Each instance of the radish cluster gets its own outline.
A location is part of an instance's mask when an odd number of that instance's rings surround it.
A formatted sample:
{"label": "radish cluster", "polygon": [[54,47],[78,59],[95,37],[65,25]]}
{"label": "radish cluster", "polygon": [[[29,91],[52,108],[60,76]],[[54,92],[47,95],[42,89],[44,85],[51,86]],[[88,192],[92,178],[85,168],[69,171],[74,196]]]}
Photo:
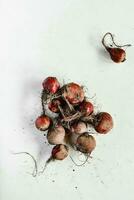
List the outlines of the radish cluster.
{"label": "radish cluster", "polygon": [[49,144],[54,145],[52,149],[51,156],[52,159],[61,160],[65,159],[69,154],[69,147],[73,147],[74,149],[79,151],[85,154],[90,155],[96,146],[96,141],[92,133],[93,132],[88,131],[89,126],[94,128],[95,132],[101,134],[107,134],[113,127],[113,121],[112,117],[109,113],[105,112],[101,112],[96,114],[94,110],[94,105],[87,99],[85,95],[84,88],[78,84],[73,82],[65,84],[62,87],[56,77],[47,77],[43,82],[42,86],[43,86],[42,94],[41,98],[42,108],[42,114],[36,119],[35,124],[36,128],[45,134]]}

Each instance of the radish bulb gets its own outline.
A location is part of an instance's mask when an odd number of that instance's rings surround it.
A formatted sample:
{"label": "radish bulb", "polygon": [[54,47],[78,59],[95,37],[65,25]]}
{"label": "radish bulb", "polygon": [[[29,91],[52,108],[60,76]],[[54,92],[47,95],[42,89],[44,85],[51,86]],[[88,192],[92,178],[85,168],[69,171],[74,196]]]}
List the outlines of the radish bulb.
{"label": "radish bulb", "polygon": [[51,123],[51,119],[46,115],[41,115],[43,116],[40,116],[36,119],[35,124],[36,128],[40,130],[41,131],[45,131],[49,128]]}
{"label": "radish bulb", "polygon": [[109,132],[113,127],[113,121],[112,117],[109,113],[105,112],[101,112],[95,116],[95,120],[94,127],[97,132],[101,134],[105,134]]}
{"label": "radish bulb", "polygon": [[124,49],[119,48],[115,48],[107,47],[107,51],[109,52],[111,58],[114,62],[119,63],[124,62],[126,59],[126,53]]}
{"label": "radish bulb", "polygon": [[84,133],[78,137],[77,142],[76,146],[77,144],[77,150],[78,150],[83,153],[88,153],[92,154],[90,153],[95,149],[96,145],[96,143],[95,139],[91,134],[90,136],[88,132],[86,132]]}
{"label": "radish bulb", "polygon": [[56,77],[49,77],[45,79],[42,84],[44,89],[49,93],[54,94],[57,92],[60,87],[60,83],[58,81]]}
{"label": "radish bulb", "polygon": [[64,87],[64,91],[63,95],[65,99],[66,98],[69,102],[70,104],[75,105],[79,104],[80,103],[84,100],[84,92],[82,87],[77,84],[72,82],[73,83],[70,83],[64,86],[63,89]]}
{"label": "radish bulb", "polygon": [[61,105],[61,101],[58,99],[53,99],[48,105],[48,107],[52,112],[57,113],[59,112],[59,107],[57,106]]}
{"label": "radish bulb", "polygon": [[52,150],[52,158],[57,160],[61,160],[65,159],[68,155],[69,154],[69,150],[67,146],[63,144],[59,144],[55,146],[54,147]]}
{"label": "radish bulb", "polygon": [[87,101],[83,101],[80,106],[80,110],[84,116],[89,116],[92,112],[93,114],[94,107],[92,103]]}
{"label": "radish bulb", "polygon": [[78,134],[79,135],[87,131],[87,127],[85,123],[81,121],[78,122],[73,124],[70,129],[72,133]]}
{"label": "radish bulb", "polygon": [[64,143],[65,135],[65,128],[64,130],[63,126],[59,125],[55,127],[49,130],[48,129],[47,138],[48,142],[53,145],[60,144]]}

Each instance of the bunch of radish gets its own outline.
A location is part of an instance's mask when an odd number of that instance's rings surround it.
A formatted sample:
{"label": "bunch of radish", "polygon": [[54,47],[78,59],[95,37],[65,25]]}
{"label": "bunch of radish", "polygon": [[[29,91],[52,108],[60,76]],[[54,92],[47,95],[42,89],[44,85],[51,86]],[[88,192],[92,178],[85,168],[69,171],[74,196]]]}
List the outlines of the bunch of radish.
{"label": "bunch of radish", "polygon": [[106,112],[95,113],[93,103],[90,102],[85,95],[84,88],[78,84],[73,82],[65,84],[62,87],[56,77],[47,77],[42,84],[43,87],[41,99],[42,107],[42,112],[40,116],[36,119],[35,124],[36,128],[38,129],[46,135],[49,144],[54,145],[52,149],[51,156],[52,159],[61,160],[65,159],[69,154],[69,148],[72,147],[76,150],[81,152],[89,156],[96,147],[96,141],[92,133],[92,132],[88,131],[89,127],[93,127],[95,131],[93,133],[106,134],[113,128],[113,120],[110,114]]}

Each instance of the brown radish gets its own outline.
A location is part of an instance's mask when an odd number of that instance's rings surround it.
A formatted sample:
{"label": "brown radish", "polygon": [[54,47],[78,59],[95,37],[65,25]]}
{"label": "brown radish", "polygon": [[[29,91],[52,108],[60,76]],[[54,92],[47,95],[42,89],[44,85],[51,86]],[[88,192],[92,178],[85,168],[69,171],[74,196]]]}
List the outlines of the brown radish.
{"label": "brown radish", "polygon": [[65,129],[62,127],[64,126],[58,125],[56,127],[52,128],[49,130],[48,131],[47,135],[47,139],[49,143],[54,145],[59,144],[63,144],[64,143],[65,135]]}
{"label": "brown radish", "polygon": [[76,146],[77,144],[77,150],[78,150],[83,153],[88,153],[92,154],[90,153],[95,149],[96,145],[96,143],[95,139],[91,134],[90,136],[88,132],[86,132],[84,133],[78,137],[77,142]]}
{"label": "brown radish", "polygon": [[66,158],[68,156],[69,150],[67,146],[63,144],[59,144],[55,146],[52,150],[52,158],[58,160],[62,160]]}
{"label": "brown radish", "polygon": [[71,132],[79,135],[87,131],[87,127],[85,123],[81,121],[75,123],[71,126],[70,130]]}
{"label": "brown radish", "polygon": [[101,134],[107,134],[113,127],[113,121],[112,117],[109,113],[105,112],[101,112],[99,113],[95,116],[94,123],[94,127],[97,132]]}

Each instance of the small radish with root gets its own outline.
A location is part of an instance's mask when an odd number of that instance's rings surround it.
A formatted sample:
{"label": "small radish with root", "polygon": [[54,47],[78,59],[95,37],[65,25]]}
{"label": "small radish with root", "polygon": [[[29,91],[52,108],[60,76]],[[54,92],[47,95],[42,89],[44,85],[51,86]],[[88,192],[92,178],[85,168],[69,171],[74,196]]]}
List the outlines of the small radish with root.
{"label": "small radish with root", "polygon": [[[124,49],[121,48],[125,47],[129,47],[131,46],[130,44],[122,45],[123,46],[118,45],[115,43],[113,35],[109,32],[107,32],[104,36],[102,40],[102,43],[105,48],[110,55],[111,58],[114,62],[119,63],[124,62],[126,59],[126,53]],[[106,36],[107,36],[109,35],[111,37],[112,41],[112,45],[106,45],[105,40],[106,40]]]}
{"label": "small radish with root", "polygon": [[113,121],[112,117],[109,113],[105,112],[101,112],[97,114],[94,119],[94,127],[97,132],[101,134],[107,134],[113,127]]}
{"label": "small radish with root", "polygon": [[47,137],[48,143],[54,145],[59,144],[63,144],[64,143],[65,135],[65,129],[62,127],[64,126],[58,125],[57,126],[48,130]]}
{"label": "small radish with root", "polygon": [[59,144],[55,146],[52,150],[52,158],[58,160],[63,160],[68,156],[69,150],[69,149],[66,145],[62,144]]}
{"label": "small radish with root", "polygon": [[88,132],[87,132],[85,133],[84,133],[77,138],[77,142],[76,147],[77,145],[77,150],[78,150],[83,153],[87,153],[91,154],[91,152],[95,149],[96,145],[96,143],[95,139],[91,134],[90,136]]}
{"label": "small radish with root", "polygon": [[48,115],[43,115],[41,116],[40,116],[36,119],[35,124],[36,128],[40,130],[41,131],[45,131],[50,127],[51,121],[50,117],[46,116]]}

